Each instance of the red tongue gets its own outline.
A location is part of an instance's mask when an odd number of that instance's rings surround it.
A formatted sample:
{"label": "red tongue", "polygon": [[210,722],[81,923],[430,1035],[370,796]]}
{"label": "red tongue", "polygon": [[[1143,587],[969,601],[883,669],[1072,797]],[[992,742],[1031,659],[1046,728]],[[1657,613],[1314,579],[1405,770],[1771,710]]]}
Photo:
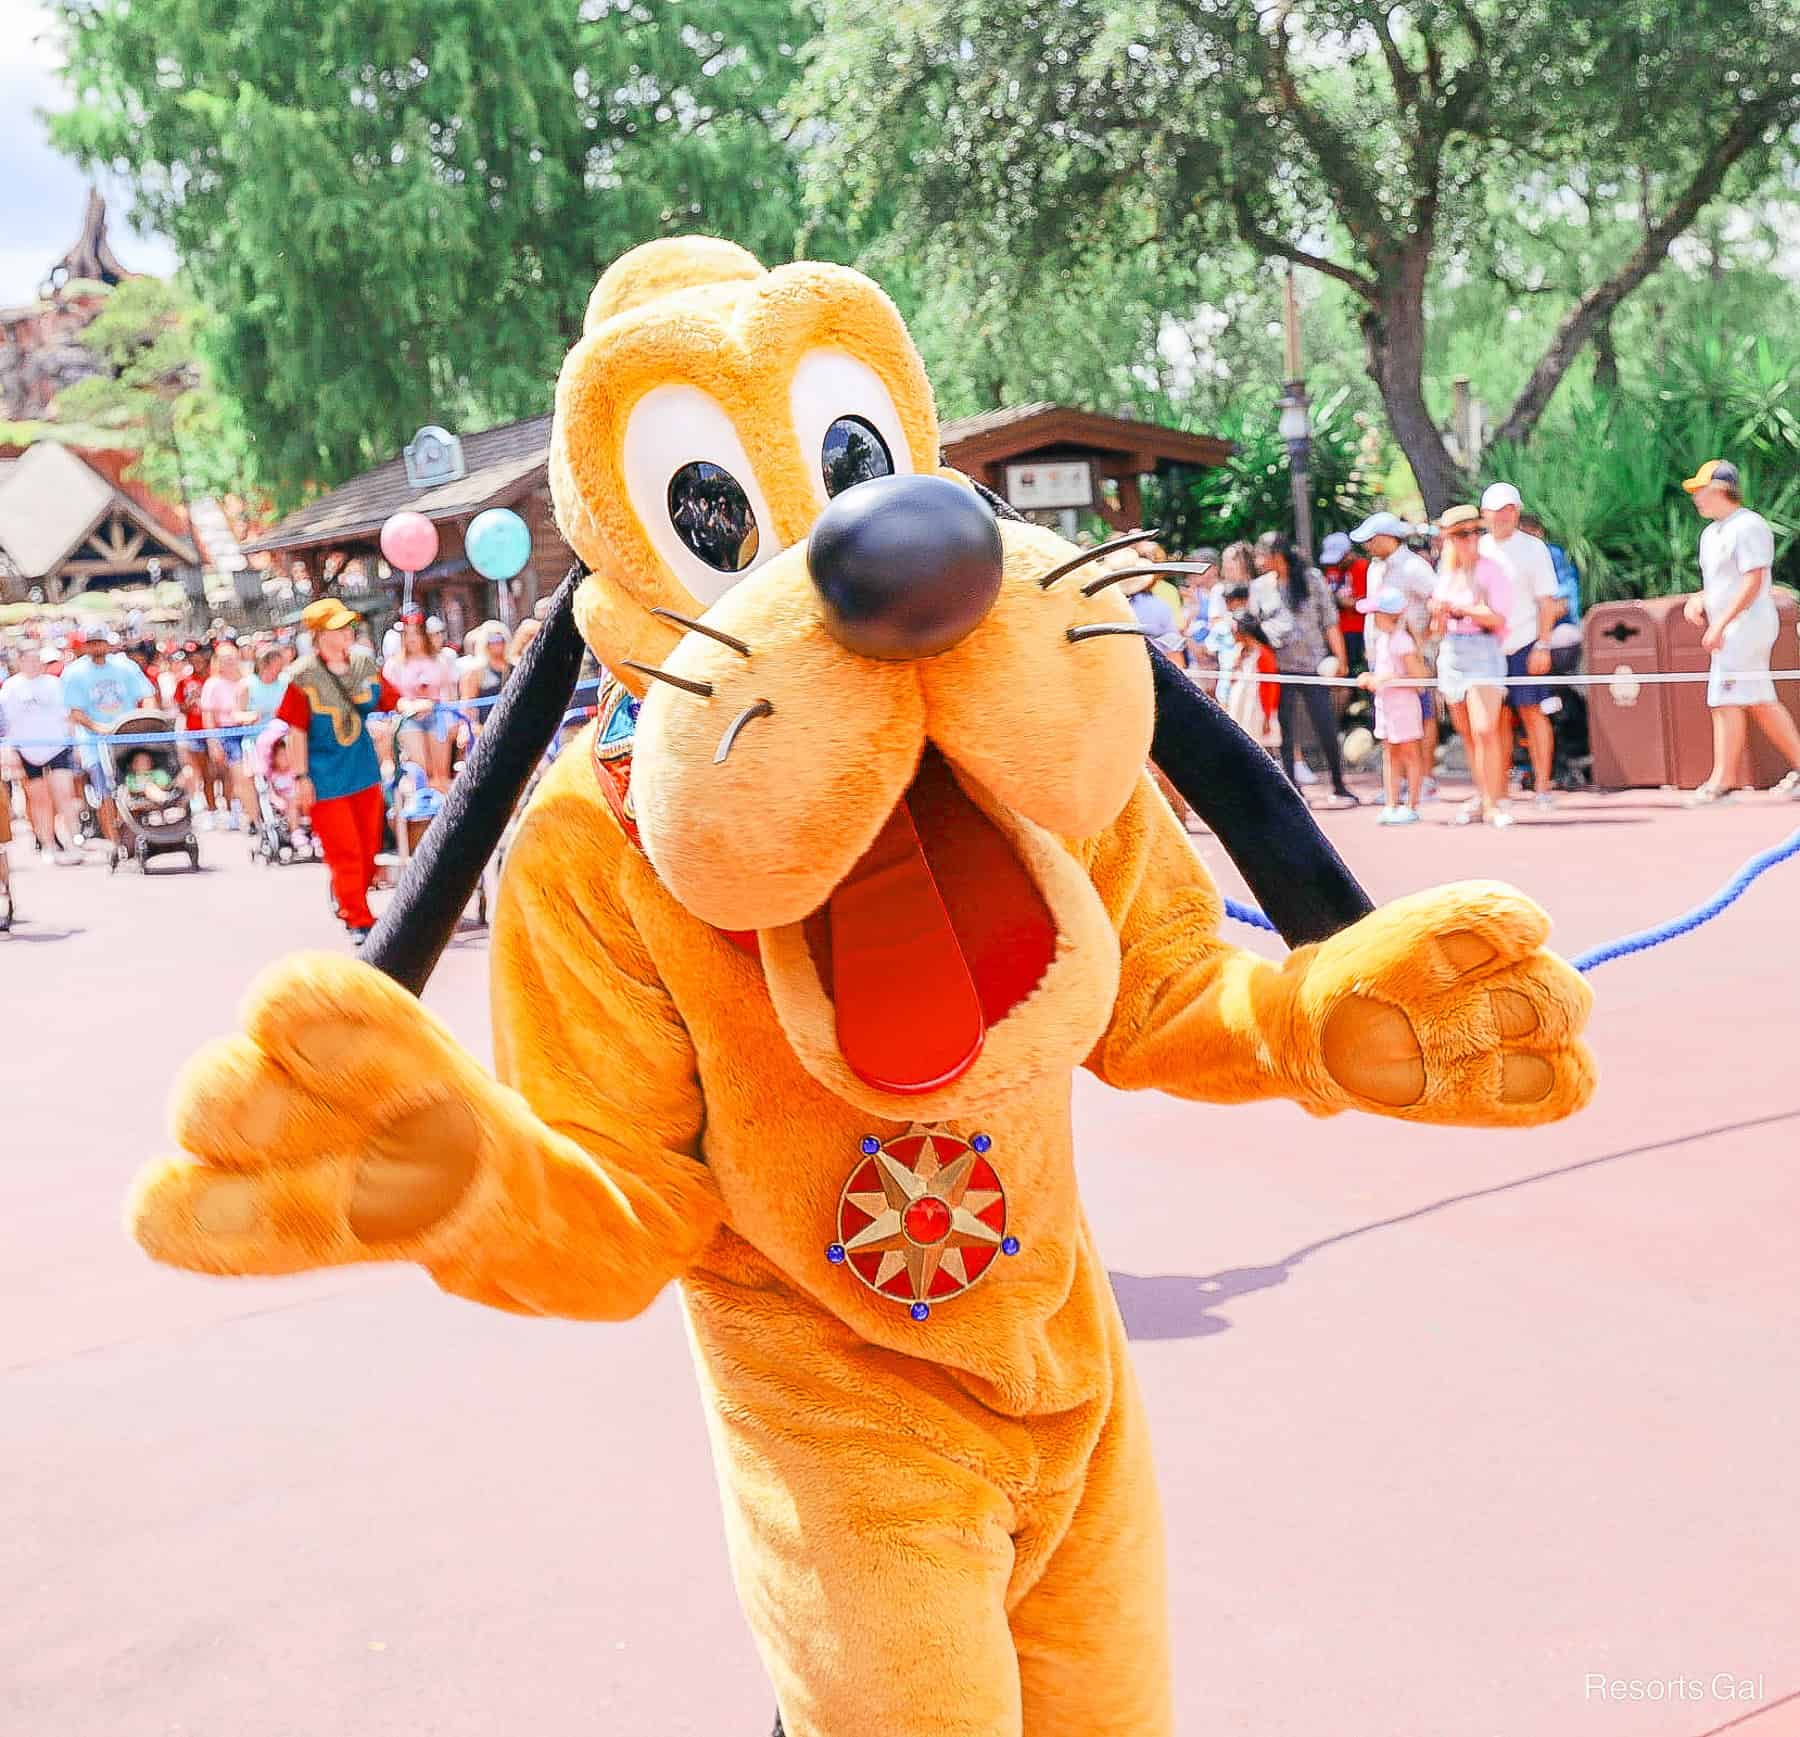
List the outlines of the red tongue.
{"label": "red tongue", "polygon": [[872,1087],[897,1094],[921,1094],[948,1084],[967,1071],[980,1053],[987,1030],[978,989],[924,852],[906,800],[896,808],[873,844],[828,902],[830,955],[839,1049],[853,1072]]}

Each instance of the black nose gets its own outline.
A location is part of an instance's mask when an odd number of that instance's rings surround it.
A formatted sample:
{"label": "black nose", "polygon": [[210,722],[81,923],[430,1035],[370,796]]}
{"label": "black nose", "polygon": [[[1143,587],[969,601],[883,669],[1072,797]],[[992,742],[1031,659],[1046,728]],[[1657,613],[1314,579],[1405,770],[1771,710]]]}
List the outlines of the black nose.
{"label": "black nose", "polygon": [[861,483],[834,498],[814,526],[808,545],[808,571],[824,603],[826,624],[833,637],[851,651],[870,658],[899,660],[929,657],[958,643],[984,618],[998,593],[1004,559],[996,518],[971,489],[939,476],[892,476]]}

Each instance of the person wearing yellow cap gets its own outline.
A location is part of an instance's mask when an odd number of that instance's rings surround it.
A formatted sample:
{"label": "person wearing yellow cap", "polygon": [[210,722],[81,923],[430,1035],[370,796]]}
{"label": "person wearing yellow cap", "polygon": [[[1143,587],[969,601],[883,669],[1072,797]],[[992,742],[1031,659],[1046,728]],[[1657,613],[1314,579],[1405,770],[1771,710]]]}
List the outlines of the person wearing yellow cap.
{"label": "person wearing yellow cap", "polygon": [[375,923],[367,901],[384,830],[379,760],[366,723],[372,712],[394,710],[398,696],[381,674],[372,654],[353,643],[357,615],[337,599],[325,598],[308,605],[300,619],[312,639],[312,654],[293,665],[276,716],[288,725],[289,765],[295,776],[294,806],[297,819],[308,819],[329,869],[333,907],[359,946]]}
{"label": "person wearing yellow cap", "polygon": [[1777,792],[1800,800],[1800,727],[1779,700],[1769,671],[1779,623],[1772,590],[1773,536],[1767,521],[1743,505],[1739,470],[1728,461],[1715,458],[1682,483],[1707,523],[1698,545],[1703,588],[1684,607],[1689,623],[1705,628],[1703,646],[1713,656],[1707,696],[1713,720],[1714,764],[1708,778],[1689,798],[1690,805],[1701,806],[1727,799],[1743,777],[1747,714],[1752,715],[1793,768],[1777,785]]}

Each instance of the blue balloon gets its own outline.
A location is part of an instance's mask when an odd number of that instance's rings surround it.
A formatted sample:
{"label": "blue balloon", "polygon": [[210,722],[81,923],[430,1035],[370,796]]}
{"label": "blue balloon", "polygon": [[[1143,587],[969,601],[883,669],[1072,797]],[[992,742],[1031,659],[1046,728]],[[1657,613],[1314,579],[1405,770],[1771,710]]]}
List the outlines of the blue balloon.
{"label": "blue balloon", "polygon": [[530,532],[524,520],[512,510],[493,507],[477,515],[470,523],[465,538],[465,551],[470,564],[484,577],[497,581],[510,580],[526,566],[531,554]]}

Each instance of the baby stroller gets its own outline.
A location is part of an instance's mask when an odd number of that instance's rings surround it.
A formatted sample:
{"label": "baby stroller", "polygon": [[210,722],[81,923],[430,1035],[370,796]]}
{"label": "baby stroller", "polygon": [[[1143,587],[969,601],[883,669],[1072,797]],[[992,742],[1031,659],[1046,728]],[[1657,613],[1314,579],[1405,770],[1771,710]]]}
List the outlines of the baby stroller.
{"label": "baby stroller", "polygon": [[[187,854],[191,870],[199,869],[199,848],[188,794],[181,784],[182,769],[172,741],[177,723],[164,714],[139,710],[120,719],[98,737],[107,790],[104,799],[110,806],[115,820],[115,841],[109,860],[109,873],[130,858],[144,870],[154,855]],[[149,773],[164,773],[167,782],[132,793],[125,784],[140,756],[149,756]]]}
{"label": "baby stroller", "polygon": [[321,860],[323,852],[308,827],[292,818],[287,793],[276,786],[279,775],[274,764],[275,751],[286,740],[287,726],[278,720],[267,725],[249,746],[258,813],[254,847],[256,859],[269,866]]}
{"label": "baby stroller", "polygon": [[[389,817],[396,847],[395,880],[416,851],[430,823],[443,808],[446,796],[431,785],[424,769],[408,758],[398,762],[390,794]],[[489,901],[488,876],[484,874],[476,889],[476,923],[487,926]]]}

